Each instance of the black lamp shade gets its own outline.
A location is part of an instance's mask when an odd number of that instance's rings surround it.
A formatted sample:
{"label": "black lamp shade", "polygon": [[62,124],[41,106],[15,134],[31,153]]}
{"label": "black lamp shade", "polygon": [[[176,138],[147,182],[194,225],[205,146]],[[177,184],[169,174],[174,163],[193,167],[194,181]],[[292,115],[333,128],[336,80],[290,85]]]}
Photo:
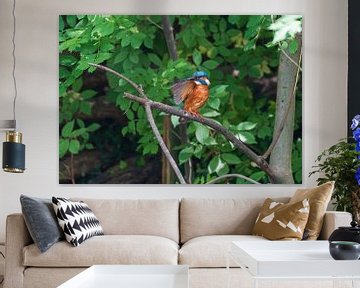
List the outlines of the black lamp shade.
{"label": "black lamp shade", "polygon": [[6,172],[17,173],[23,173],[25,169],[25,145],[21,143],[16,142],[6,141],[7,142],[3,142],[3,154],[2,158],[3,160],[2,164],[3,170]]}

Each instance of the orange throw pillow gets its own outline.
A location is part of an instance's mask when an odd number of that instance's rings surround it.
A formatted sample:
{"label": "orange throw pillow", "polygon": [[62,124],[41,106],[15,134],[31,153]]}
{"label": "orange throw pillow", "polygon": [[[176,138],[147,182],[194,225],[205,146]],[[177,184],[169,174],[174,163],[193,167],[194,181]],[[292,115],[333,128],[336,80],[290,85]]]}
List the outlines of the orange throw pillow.
{"label": "orange throw pillow", "polygon": [[307,199],[295,203],[291,203],[286,204],[274,201],[268,197],[265,201],[260,211],[252,232],[253,235],[262,236],[270,240],[301,240],[303,236],[304,231],[309,215],[309,203]]}
{"label": "orange throw pillow", "polygon": [[316,240],[320,233],[323,225],[323,221],[326,210],[329,203],[330,202],[334,187],[334,180],[323,184],[317,187],[308,189],[298,189],[295,193],[293,197],[291,198],[289,203],[294,203],[300,201],[304,199],[308,199],[310,206],[310,211],[309,215],[308,222],[305,228],[305,235],[304,240]]}

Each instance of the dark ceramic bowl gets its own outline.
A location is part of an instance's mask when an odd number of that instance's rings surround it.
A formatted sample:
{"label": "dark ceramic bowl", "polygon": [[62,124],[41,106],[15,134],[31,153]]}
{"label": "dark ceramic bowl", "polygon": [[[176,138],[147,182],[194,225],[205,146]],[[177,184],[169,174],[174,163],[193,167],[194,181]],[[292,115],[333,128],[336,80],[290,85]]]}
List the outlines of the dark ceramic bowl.
{"label": "dark ceramic bowl", "polygon": [[331,256],[336,260],[358,260],[360,256],[360,244],[356,242],[340,241],[331,241],[330,244],[329,248]]}

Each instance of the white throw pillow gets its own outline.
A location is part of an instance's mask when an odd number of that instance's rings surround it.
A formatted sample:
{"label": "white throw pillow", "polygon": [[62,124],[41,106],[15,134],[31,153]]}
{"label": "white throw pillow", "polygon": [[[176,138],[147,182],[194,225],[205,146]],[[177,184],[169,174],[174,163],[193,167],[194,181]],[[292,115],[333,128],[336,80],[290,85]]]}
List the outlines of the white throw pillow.
{"label": "white throw pillow", "polygon": [[100,235],[104,235],[103,230],[101,226],[99,221],[87,204],[83,202],[77,202],[69,200],[64,198],[52,197],[52,201],[55,213],[58,220],[60,226],[64,232],[67,241],[75,246],[78,246],[86,240],[94,236]]}

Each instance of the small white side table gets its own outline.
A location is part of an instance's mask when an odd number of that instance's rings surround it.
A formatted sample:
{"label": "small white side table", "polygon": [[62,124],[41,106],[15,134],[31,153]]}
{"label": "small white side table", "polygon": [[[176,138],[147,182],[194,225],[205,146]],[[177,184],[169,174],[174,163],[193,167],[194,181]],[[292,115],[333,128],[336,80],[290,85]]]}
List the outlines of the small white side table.
{"label": "small white side table", "polygon": [[[243,269],[247,271],[250,278],[251,278],[250,285],[255,288],[259,287],[260,283],[265,283],[270,280],[279,284],[270,287],[282,287],[280,283],[289,282],[293,282],[292,287],[305,287],[301,283],[304,281],[309,283],[316,282],[315,287],[347,287],[360,288],[360,260],[348,261],[349,260],[337,261],[332,258],[329,252],[329,246],[328,241],[289,241],[239,242],[232,242],[229,253],[228,266],[231,258]],[[320,284],[325,282],[333,284],[323,286]]]}
{"label": "small white side table", "polygon": [[188,266],[180,265],[94,265],[62,284],[57,288],[97,288],[101,287],[106,288],[189,288]]}

